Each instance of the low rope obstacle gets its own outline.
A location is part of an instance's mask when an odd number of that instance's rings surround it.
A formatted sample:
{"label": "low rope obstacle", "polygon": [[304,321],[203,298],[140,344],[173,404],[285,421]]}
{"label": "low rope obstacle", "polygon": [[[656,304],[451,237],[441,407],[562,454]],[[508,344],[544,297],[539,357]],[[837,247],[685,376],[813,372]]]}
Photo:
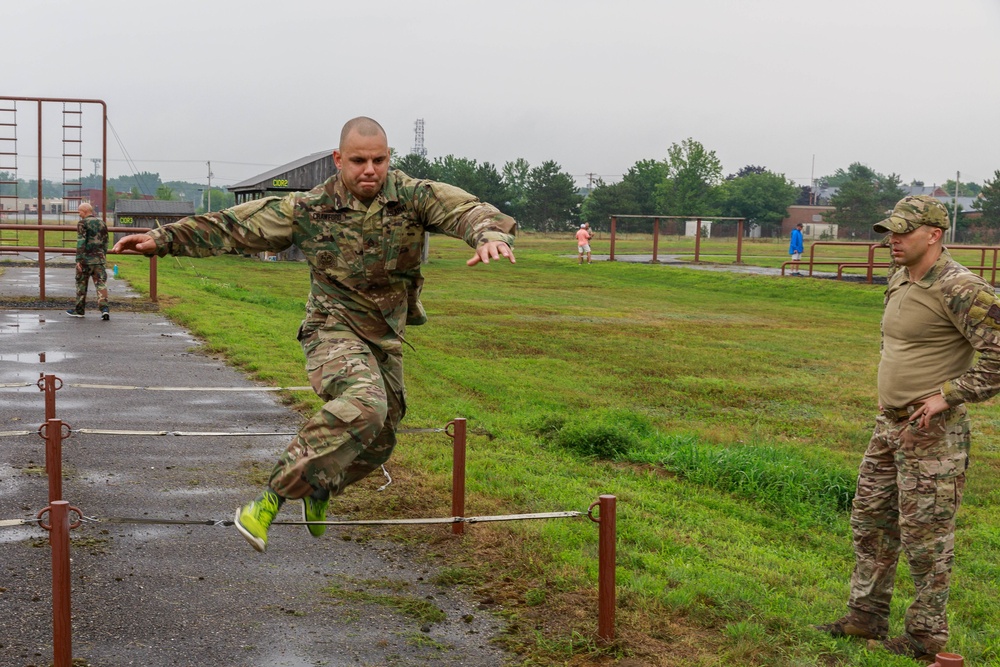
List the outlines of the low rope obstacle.
{"label": "low rope obstacle", "polygon": [[[70,591],[70,531],[86,523],[232,526],[233,520],[108,517],[88,516],[62,499],[62,441],[74,435],[187,436],[233,437],[295,435],[292,433],[264,432],[139,431],[116,429],[74,429],[55,417],[55,395],[65,384],[54,375],[43,375],[35,384],[45,395],[45,422],[36,430],[2,431],[0,436],[24,436],[36,434],[46,441],[45,462],[49,485],[49,504],[32,519],[0,519],[0,527],[36,525],[47,531],[52,549],[53,595],[53,667],[72,667]],[[444,433],[453,440],[452,517],[405,519],[303,521],[275,521],[271,525],[383,526],[390,525],[451,524],[453,534],[463,534],[465,524],[508,521],[587,517],[599,525],[598,638],[605,643],[614,642],[616,537],[616,497],[602,494],[585,512],[567,511],[465,517],[465,460],[467,427],[465,418],[456,418],[442,428],[400,429],[400,433]],[[308,387],[193,388],[189,387],[142,387],[123,385],[70,384],[65,386],[88,389],[109,389],[163,391],[249,391],[312,390]],[[32,383],[7,383],[0,388],[29,387]],[[392,481],[383,465],[382,471],[390,481],[378,490],[382,490]],[[487,430],[474,431],[493,438]],[[78,517],[70,522],[70,513]]]}

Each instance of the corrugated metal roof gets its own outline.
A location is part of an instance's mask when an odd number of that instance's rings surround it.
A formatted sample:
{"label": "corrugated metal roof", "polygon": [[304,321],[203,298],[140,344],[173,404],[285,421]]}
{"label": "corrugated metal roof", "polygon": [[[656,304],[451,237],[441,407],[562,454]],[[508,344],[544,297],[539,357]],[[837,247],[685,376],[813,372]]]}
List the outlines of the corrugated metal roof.
{"label": "corrugated metal roof", "polygon": [[291,162],[227,187],[229,191],[248,189],[268,189],[274,179],[278,177],[315,162],[325,159],[330,159],[332,165],[332,156],[333,148],[311,154]]}
{"label": "corrugated metal roof", "polygon": [[157,215],[178,215],[182,216],[193,215],[195,211],[194,203],[189,201],[143,200],[120,199],[116,201],[114,213]]}

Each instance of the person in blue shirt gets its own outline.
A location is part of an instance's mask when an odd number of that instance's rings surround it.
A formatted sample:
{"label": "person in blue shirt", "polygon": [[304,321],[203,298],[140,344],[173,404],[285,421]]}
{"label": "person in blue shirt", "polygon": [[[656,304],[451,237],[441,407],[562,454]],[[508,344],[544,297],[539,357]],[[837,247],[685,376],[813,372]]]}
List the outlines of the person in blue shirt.
{"label": "person in blue shirt", "polygon": [[799,261],[804,250],[803,235],[802,231],[803,227],[803,223],[798,223],[791,233],[789,252],[792,262],[792,271],[790,275],[797,276],[801,276],[799,269]]}

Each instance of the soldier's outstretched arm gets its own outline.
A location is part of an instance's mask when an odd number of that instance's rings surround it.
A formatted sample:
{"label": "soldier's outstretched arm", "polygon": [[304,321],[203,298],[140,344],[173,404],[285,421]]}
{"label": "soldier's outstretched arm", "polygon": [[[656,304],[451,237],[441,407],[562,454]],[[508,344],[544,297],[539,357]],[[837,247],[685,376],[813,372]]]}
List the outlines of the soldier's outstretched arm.
{"label": "soldier's outstretched arm", "polygon": [[485,264],[489,263],[491,259],[498,260],[501,256],[508,258],[511,264],[516,262],[513,251],[507,243],[500,241],[488,241],[477,248],[472,258],[467,261],[467,266],[474,266],[481,262]]}
{"label": "soldier's outstretched arm", "polygon": [[146,254],[154,254],[156,250],[156,245],[152,238],[147,234],[134,234],[123,237],[115,244],[110,252],[114,254],[122,254],[131,251]]}

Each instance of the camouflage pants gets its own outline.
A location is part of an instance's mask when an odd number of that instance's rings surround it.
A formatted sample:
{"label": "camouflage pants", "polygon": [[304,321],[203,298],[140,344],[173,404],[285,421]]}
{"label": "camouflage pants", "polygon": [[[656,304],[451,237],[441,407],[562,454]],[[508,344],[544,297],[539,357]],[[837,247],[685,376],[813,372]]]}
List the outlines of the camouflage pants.
{"label": "camouflage pants", "polygon": [[915,599],[905,613],[905,631],[932,654],[944,646],[948,638],[946,610],[954,551],[954,535],[956,514],[961,502],[970,446],[970,428],[965,406],[958,406],[934,417],[928,429],[923,430],[905,420],[896,422],[880,415],[860,467],[851,520],[856,561],[848,607],[888,620],[899,553],[905,551],[915,588]]}
{"label": "camouflage pants", "polygon": [[327,489],[333,497],[381,466],[390,456],[396,442],[395,430],[405,413],[405,394],[400,340],[394,336],[384,338],[376,345],[362,340],[352,332],[323,329],[308,330],[305,326],[300,331],[299,338],[307,358],[306,370],[314,392],[328,402],[301,429],[275,466],[268,485],[277,493],[285,498],[300,498],[318,489]]}
{"label": "camouflage pants", "polygon": [[82,264],[78,262],[76,266],[75,282],[76,286],[76,297],[75,312],[82,315],[85,311],[86,299],[88,284],[92,279],[94,283],[98,298],[98,306],[100,310],[108,307],[108,296],[106,267],[105,263],[95,264]]}

